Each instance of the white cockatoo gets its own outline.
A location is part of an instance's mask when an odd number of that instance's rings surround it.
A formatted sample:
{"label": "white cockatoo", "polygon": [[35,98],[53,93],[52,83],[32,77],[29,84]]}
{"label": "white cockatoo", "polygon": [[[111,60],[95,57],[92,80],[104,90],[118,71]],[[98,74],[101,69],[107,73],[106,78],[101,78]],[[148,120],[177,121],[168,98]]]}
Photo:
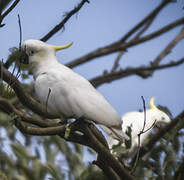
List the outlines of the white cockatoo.
{"label": "white cockatoo", "polygon": [[122,122],[121,118],[118,114],[114,109],[98,91],[90,84],[90,82],[64,65],[59,63],[56,57],[56,51],[68,48],[73,44],[71,43],[64,46],[54,46],[50,45],[38,40],[26,40],[21,47],[21,56],[20,61],[25,64],[29,64],[29,69],[33,74],[35,91],[41,103],[46,106],[48,113],[61,117],[68,118],[66,119],[73,118],[78,119],[83,118],[101,125],[105,126],[105,130],[116,139],[123,141],[126,136],[122,130]]}
{"label": "white cockatoo", "polygon": [[[124,132],[125,133],[128,129],[128,127],[131,127],[131,138],[132,142],[131,143],[131,147],[128,152],[132,152],[134,148],[138,146],[138,134],[143,130],[144,122],[144,112],[129,112],[125,114],[122,117],[123,124],[122,129]],[[140,145],[143,146],[151,132],[151,129],[149,130],[148,129],[152,127],[153,127],[154,123],[156,124],[163,123],[167,123],[171,122],[171,120],[168,115],[164,112],[158,109],[154,104],[154,98],[153,96],[150,100],[149,105],[150,107],[151,108],[146,110],[146,122],[144,130],[145,131],[148,130],[148,131],[144,133],[141,134],[140,139]],[[108,140],[109,147],[112,148],[113,145],[117,145],[119,142],[111,137],[109,137]],[[121,145],[124,146],[124,144]]]}

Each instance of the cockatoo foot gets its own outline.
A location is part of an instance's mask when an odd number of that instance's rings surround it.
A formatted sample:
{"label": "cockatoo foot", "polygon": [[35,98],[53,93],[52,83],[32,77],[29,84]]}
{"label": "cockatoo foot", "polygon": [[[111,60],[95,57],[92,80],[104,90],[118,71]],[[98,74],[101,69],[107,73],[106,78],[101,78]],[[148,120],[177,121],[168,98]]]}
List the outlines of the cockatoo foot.
{"label": "cockatoo foot", "polygon": [[71,128],[70,127],[71,124],[68,124],[67,123],[65,132],[64,136],[65,140],[66,138],[67,140],[70,135]]}
{"label": "cockatoo foot", "polygon": [[92,121],[89,120],[83,117],[81,117],[76,120],[77,121],[80,123],[80,122],[85,123],[89,125],[93,124]]}
{"label": "cockatoo foot", "polygon": [[[73,122],[69,123],[68,123],[67,119],[65,122],[60,122],[62,123],[66,123],[67,121],[68,125],[67,123],[64,137],[66,139],[68,139],[69,135],[70,137],[71,128],[72,130],[74,126],[79,123],[80,125],[81,121],[83,123],[91,124],[91,122],[89,121],[87,121],[82,117],[77,119]],[[82,136],[83,134],[83,133],[77,130],[73,131],[77,134]]]}
{"label": "cockatoo foot", "polygon": [[68,119],[65,119],[61,121],[58,123],[61,125],[66,125],[68,123]]}

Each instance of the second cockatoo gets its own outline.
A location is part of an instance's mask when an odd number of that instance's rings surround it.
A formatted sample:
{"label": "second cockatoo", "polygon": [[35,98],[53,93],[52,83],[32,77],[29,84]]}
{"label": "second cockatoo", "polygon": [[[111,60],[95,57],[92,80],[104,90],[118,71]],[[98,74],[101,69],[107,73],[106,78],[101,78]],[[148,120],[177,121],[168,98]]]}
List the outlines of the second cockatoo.
{"label": "second cockatoo", "polygon": [[[137,145],[138,147],[138,134],[142,131],[144,124],[144,112],[129,112],[122,116],[123,125],[122,128],[124,132],[125,133],[128,129],[128,127],[131,127],[131,148],[129,149],[130,153]],[[140,144],[141,146],[144,144],[151,132],[151,129],[149,130],[148,129],[152,127],[155,122],[155,124],[162,123],[167,123],[171,122],[171,120],[168,115],[164,112],[158,109],[154,104],[154,100],[153,96],[150,100],[149,105],[150,107],[151,108],[146,110],[146,119],[144,131],[145,131],[148,130],[148,131],[144,133],[141,134],[140,139]],[[109,146],[111,149],[113,145],[117,145],[119,142],[116,140],[110,137],[109,136],[108,141]]]}
{"label": "second cockatoo", "polygon": [[98,91],[92,86],[88,80],[76,73],[69,68],[62,64],[60,64],[56,57],[56,51],[68,48],[73,44],[71,43],[64,46],[54,46],[50,45],[38,40],[27,40],[22,44],[21,49],[21,63],[29,64],[29,69],[33,74],[35,91],[41,103],[46,106],[47,110],[50,114],[55,115],[59,117],[81,119],[83,118],[96,123],[104,126],[108,134],[121,141],[123,141],[127,137],[122,130],[122,121],[120,116],[114,109]]}

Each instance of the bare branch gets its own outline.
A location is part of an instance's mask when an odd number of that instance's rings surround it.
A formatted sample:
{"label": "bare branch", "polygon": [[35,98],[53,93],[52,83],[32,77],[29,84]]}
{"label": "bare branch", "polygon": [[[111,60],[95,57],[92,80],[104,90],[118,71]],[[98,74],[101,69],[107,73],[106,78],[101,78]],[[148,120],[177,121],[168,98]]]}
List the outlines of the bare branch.
{"label": "bare branch", "polygon": [[151,20],[155,18],[158,14],[170,1],[171,0],[164,0],[166,1],[162,1],[160,5],[157,7],[147,16],[139,23],[133,28],[123,37],[117,42],[115,44],[119,43],[123,43],[133,34],[146,23]]}
{"label": "bare branch", "polygon": [[133,75],[137,75],[143,78],[148,78],[150,76],[149,71],[154,71],[163,69],[171,67],[177,66],[184,63],[184,58],[181,58],[181,59],[175,62],[168,63],[163,65],[152,65],[144,67],[143,66],[136,68],[128,68],[124,70],[120,70],[112,73],[107,73],[96,77],[90,80],[90,81],[93,85],[93,86],[97,87],[105,83],[109,83],[115,80],[117,80],[121,78],[125,78],[125,77]]}
{"label": "bare branch", "polygon": [[172,49],[176,46],[178,42],[182,40],[184,37],[184,29],[183,27],[177,36],[166,46],[166,47],[156,58],[153,62],[153,64],[158,65],[163,58],[168,55],[171,51],[171,49]]}
{"label": "bare branch", "polygon": [[154,20],[156,16],[155,16],[151,18],[145,25],[141,31],[137,33],[135,37],[132,39],[139,39],[142,34],[150,27]]}
{"label": "bare branch", "polygon": [[49,32],[43,37],[39,40],[46,42],[44,41],[47,41],[49,39],[56,33],[63,28],[64,28],[64,26],[69,19],[75,14],[79,11],[86,2],[89,3],[89,1],[87,0],[83,0],[75,7],[74,8],[74,9],[70,11],[70,12],[66,14],[65,18],[58,24]]}
{"label": "bare branch", "polygon": [[[145,25],[141,31],[137,33],[135,37],[133,38],[134,40],[139,39],[140,36],[150,27],[154,20],[156,16],[155,16],[151,18]],[[124,54],[125,51],[123,50],[124,51],[120,51],[116,59],[115,60],[114,64],[111,70],[111,72],[115,72],[119,66],[119,63],[121,59]]]}
{"label": "bare branch", "polygon": [[119,65],[119,62],[124,54],[125,51],[120,51],[120,52],[115,60],[113,67],[112,66],[111,72],[115,72],[117,69]]}
{"label": "bare branch", "polygon": [[13,9],[14,9],[20,0],[15,0],[11,6],[0,16],[0,25],[2,21]]}
{"label": "bare branch", "polygon": [[129,42],[122,44],[112,45],[108,45],[104,47],[100,48],[97,49],[81,57],[66,64],[68,67],[72,68],[79,65],[89,61],[95,58],[110,54],[115,52],[122,51],[126,51],[127,49],[128,48],[142,43],[155,38],[163,34],[180,25],[184,24],[184,18],[181,18],[165,26],[154,32],[142,37],[143,38],[138,39],[134,39],[129,41]]}

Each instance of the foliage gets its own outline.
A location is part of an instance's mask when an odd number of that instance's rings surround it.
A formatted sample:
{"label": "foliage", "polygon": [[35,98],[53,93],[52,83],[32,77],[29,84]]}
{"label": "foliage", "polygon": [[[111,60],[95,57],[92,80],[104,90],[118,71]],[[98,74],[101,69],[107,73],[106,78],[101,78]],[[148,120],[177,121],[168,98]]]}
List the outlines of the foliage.
{"label": "foliage", "polygon": [[[82,145],[75,143],[69,142],[57,135],[53,136],[32,136],[25,134],[21,134],[15,125],[16,119],[22,119],[15,113],[7,113],[6,107],[0,105],[0,179],[5,180],[43,180],[47,179],[58,180],[67,179],[71,180],[75,179],[80,180],[104,180],[108,178],[106,174],[102,172],[100,168],[91,163],[88,164],[84,159],[86,155],[94,157],[95,149],[87,149]],[[132,173],[136,180],[149,179],[157,180],[178,178],[178,180],[182,179],[184,163],[184,147],[183,143],[184,127],[184,117],[180,117],[179,121],[172,129],[170,128],[169,133],[165,133],[159,138],[152,148],[146,149],[146,153],[138,161],[134,161],[137,154],[137,147],[133,154],[129,155],[128,150],[131,145],[131,139],[125,143],[126,147],[119,145],[114,146],[110,153],[126,168],[127,172]],[[173,62],[162,66],[158,63],[158,58],[148,66],[143,66],[135,68],[130,68],[117,70],[118,65],[120,59],[117,58],[111,73],[105,72],[102,75],[91,80],[92,84],[97,87],[102,84],[121,78],[126,77],[133,74],[145,78],[151,76],[153,72],[159,69],[166,68],[178,65],[184,61],[182,60],[173,64]],[[96,57],[106,55],[115,52],[119,52],[120,58],[131,44],[135,45],[143,42],[144,38],[139,42],[144,32],[154,19],[159,12],[158,10],[157,13],[152,15],[148,22],[143,27],[133,39],[126,43],[126,35],[123,43],[120,41],[96,51],[90,53],[84,58],[85,62]],[[17,110],[24,114],[28,114],[33,118],[50,122],[47,118],[40,116],[30,109],[27,108],[18,97],[13,88],[13,82],[7,82],[0,74],[0,98],[6,99]],[[18,76],[20,67],[22,73],[20,79],[24,91],[36,99],[34,91],[33,85],[24,83],[31,77],[26,66],[20,66],[19,61],[19,49],[15,47],[10,49],[10,54],[7,60],[3,62],[6,69],[14,69]],[[84,0],[70,12],[65,15],[63,22],[58,25],[51,35],[48,33],[42,40],[47,40],[54,35],[57,31],[61,29],[71,16],[79,11],[83,4],[88,1]],[[11,7],[10,1],[0,0],[0,21],[2,22],[4,17],[2,15],[5,10]],[[169,50],[171,50],[175,45],[170,49],[167,48],[163,50],[161,59],[167,55]],[[149,142],[156,134],[158,130],[154,129],[147,141]],[[170,117],[174,119],[171,113],[166,106],[161,108],[168,113]],[[73,67],[78,65],[82,62],[76,60],[74,64],[68,64],[68,66]],[[131,138],[131,127],[128,128],[127,135]],[[149,36],[144,36],[148,39],[154,38],[153,33]],[[136,163],[135,172],[131,171]],[[162,33],[169,31],[168,29],[162,30]],[[29,126],[36,127],[34,123]],[[61,121],[57,119],[53,122]],[[184,22],[181,20],[179,25]]]}

